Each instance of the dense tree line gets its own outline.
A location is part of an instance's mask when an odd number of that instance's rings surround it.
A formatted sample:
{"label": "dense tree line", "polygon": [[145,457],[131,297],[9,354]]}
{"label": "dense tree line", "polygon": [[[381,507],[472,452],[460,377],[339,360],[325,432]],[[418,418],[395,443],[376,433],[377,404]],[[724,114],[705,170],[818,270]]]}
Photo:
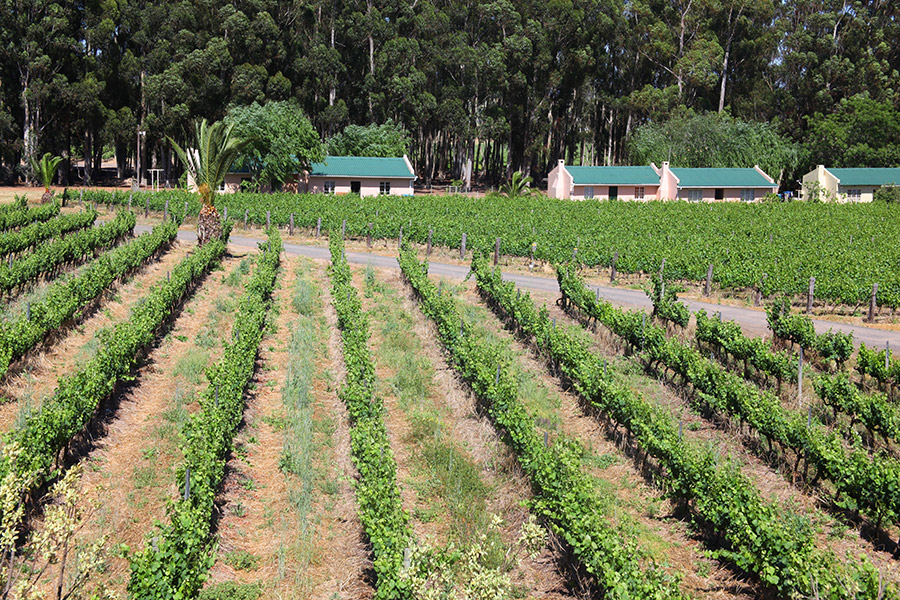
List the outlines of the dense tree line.
{"label": "dense tree line", "polygon": [[[115,153],[120,178],[129,175],[141,131],[142,168],[163,168],[170,180],[179,174],[168,137],[185,141],[194,118],[221,119],[234,107],[272,101],[294,102],[308,115],[322,140],[353,124],[395,122],[409,131],[409,155],[424,183],[437,178],[463,178],[470,163],[473,178],[494,185],[518,169],[540,178],[560,157],[573,164],[612,164],[628,162],[633,132],[642,125],[711,112],[762,124],[804,148],[791,158],[789,181],[816,161],[831,162],[829,152],[841,152],[841,160],[897,164],[896,152],[863,146],[897,144],[900,4],[889,0],[349,0],[0,0],[0,164],[6,180],[20,174],[30,157],[49,151],[64,156],[62,177],[94,178],[105,151]],[[864,132],[871,120],[894,124],[874,138]],[[71,161],[84,159],[84,170],[68,170]]]}

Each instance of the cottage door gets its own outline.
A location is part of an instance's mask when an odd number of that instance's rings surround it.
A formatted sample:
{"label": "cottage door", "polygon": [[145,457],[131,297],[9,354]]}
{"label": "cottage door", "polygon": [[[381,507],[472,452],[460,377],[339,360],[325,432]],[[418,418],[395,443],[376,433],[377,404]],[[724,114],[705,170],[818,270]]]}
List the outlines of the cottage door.
{"label": "cottage door", "polygon": [[350,189],[351,193],[358,194],[360,194],[361,190],[361,182],[359,181],[351,181],[350,184]]}

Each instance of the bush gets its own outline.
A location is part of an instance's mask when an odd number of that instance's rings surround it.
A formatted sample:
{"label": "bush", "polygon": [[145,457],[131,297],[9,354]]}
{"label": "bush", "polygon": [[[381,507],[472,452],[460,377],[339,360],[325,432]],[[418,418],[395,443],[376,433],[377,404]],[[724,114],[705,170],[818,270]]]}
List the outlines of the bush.
{"label": "bush", "polygon": [[900,187],[894,184],[890,184],[877,188],[874,193],[874,201],[890,204],[900,203]]}
{"label": "bush", "polygon": [[199,600],[257,600],[262,593],[262,589],[259,583],[245,584],[230,582],[215,584],[203,589],[198,596]]}

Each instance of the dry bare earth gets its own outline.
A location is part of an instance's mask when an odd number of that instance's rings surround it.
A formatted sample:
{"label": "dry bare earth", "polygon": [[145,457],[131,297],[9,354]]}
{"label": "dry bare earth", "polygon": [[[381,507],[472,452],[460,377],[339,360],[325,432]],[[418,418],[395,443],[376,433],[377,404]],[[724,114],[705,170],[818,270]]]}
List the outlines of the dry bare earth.
{"label": "dry bare earth", "polygon": [[[322,264],[302,259],[283,261],[284,271],[274,298],[273,329],[263,340],[253,388],[248,395],[243,425],[235,442],[239,450],[229,459],[222,495],[222,516],[218,524],[219,552],[211,573],[210,585],[230,581],[262,584],[262,598],[369,599],[374,594],[366,573],[371,567],[363,540],[350,481],[355,475],[349,455],[349,432],[346,412],[337,394],[343,374],[340,337],[333,308],[326,293],[329,283]],[[312,438],[307,447],[316,451],[309,464],[315,474],[314,487],[304,487],[308,482],[285,472],[280,465],[286,436],[293,434],[287,422],[284,393],[288,366],[291,337],[300,326],[300,318],[309,318],[314,353],[311,386]],[[319,292],[310,317],[300,317],[292,305],[300,269],[302,279]]]}
{"label": "dry bare earth", "polygon": [[[170,331],[137,370],[135,383],[118,392],[109,406],[114,409],[105,419],[89,453],[82,459],[86,471],[80,482],[80,504],[92,516],[76,537],[75,544],[91,541],[106,535],[109,555],[107,569],[94,580],[124,595],[129,575],[128,562],[119,550],[122,543],[135,550],[139,549],[156,521],[165,519],[165,503],[175,492],[174,469],[180,459],[180,428],[196,405],[196,391],[205,382],[204,369],[215,362],[223,351],[221,332],[229,331],[235,308],[232,298],[236,288],[222,283],[226,276],[220,271],[213,271],[183,307]],[[239,269],[241,257],[231,255],[222,261],[225,274]]]}
{"label": "dry bare earth", "polygon": [[[839,557],[844,558],[848,552],[853,556],[866,556],[888,581],[900,583],[900,571],[889,553],[875,549],[872,542],[863,538],[858,528],[850,527],[820,507],[829,504],[829,499],[819,496],[825,492],[815,490],[805,491],[791,484],[790,473],[769,464],[750,449],[755,445],[727,423],[704,418],[699,412],[691,407],[687,398],[676,386],[657,376],[646,372],[636,358],[623,356],[622,341],[602,327],[595,333],[585,333],[597,353],[616,363],[623,382],[650,401],[665,408],[682,423],[685,437],[703,443],[713,444],[723,456],[727,455],[742,465],[742,470],[757,486],[763,498],[774,502],[783,508],[786,514],[795,513],[806,515],[814,526],[819,546],[831,548]],[[559,323],[580,327],[576,321],[555,304],[557,295],[531,292],[536,303],[545,303],[551,314]]]}
{"label": "dry bare earth", "polygon": [[124,283],[115,284],[103,294],[95,308],[73,327],[63,331],[20,361],[0,383],[0,392],[4,400],[0,405],[0,432],[10,429],[20,412],[37,409],[45,397],[53,393],[60,377],[73,372],[96,351],[97,343],[95,336],[98,331],[128,317],[131,307],[144,296],[154,283],[164,278],[186,255],[191,246],[175,242],[170,250],[135,274]]}

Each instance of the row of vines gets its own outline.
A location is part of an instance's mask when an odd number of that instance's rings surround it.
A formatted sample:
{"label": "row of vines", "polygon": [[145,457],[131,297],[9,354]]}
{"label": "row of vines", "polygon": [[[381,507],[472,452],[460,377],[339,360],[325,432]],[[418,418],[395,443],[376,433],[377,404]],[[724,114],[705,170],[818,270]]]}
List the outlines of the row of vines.
{"label": "row of vines", "polygon": [[427,277],[427,264],[419,263],[415,253],[406,246],[400,251],[400,264],[405,278],[413,288],[425,314],[435,322],[440,339],[449,352],[453,365],[486,405],[488,413],[517,456],[519,464],[530,480],[536,495],[530,506],[567,545],[578,562],[589,575],[594,586],[607,598],[681,598],[677,578],[669,575],[640,548],[622,525],[614,525],[590,478],[581,469],[580,452],[570,443],[561,440],[548,445],[542,437],[535,421],[518,398],[518,383],[509,365],[507,354],[498,346],[479,338],[472,327],[462,320],[451,295],[442,293]]}
{"label": "row of vines", "polygon": [[[816,297],[829,302],[855,305],[869,301],[873,283],[879,283],[877,303],[890,307],[900,306],[900,247],[896,244],[898,207],[883,204],[731,203],[564,201],[543,197],[512,199],[495,197],[475,199],[463,196],[411,197],[384,196],[369,198],[315,194],[240,194],[220,195],[217,200],[220,211],[227,206],[230,218],[264,225],[267,211],[273,224],[288,225],[292,214],[298,227],[314,228],[320,218],[323,229],[340,228],[345,219],[348,235],[359,238],[366,236],[371,222],[375,238],[398,238],[401,227],[405,239],[424,244],[431,230],[434,245],[459,247],[463,233],[471,249],[491,249],[499,236],[503,254],[528,257],[535,243],[535,258],[555,263],[571,258],[576,247],[578,260],[591,267],[610,267],[617,256],[616,267],[622,273],[655,272],[664,258],[668,275],[674,278],[701,282],[706,276],[709,264],[714,266],[713,281],[727,289],[758,289],[764,294],[806,294],[810,277],[816,277]],[[181,215],[187,202],[188,213],[195,216],[200,209],[196,195],[181,191],[139,193],[93,191],[85,192],[83,201],[127,205],[161,211],[167,206],[172,214]]]}
{"label": "row of vines", "polygon": [[279,268],[282,243],[277,231],[272,231],[266,244],[262,244],[256,270],[240,301],[232,333],[232,342],[226,345],[223,358],[207,372],[209,385],[199,399],[200,410],[192,415],[183,432],[184,461],[177,470],[177,488],[184,491],[168,505],[169,523],[159,527],[142,551],[131,557],[131,576],[128,588],[131,598],[138,600],[192,598],[196,596],[207,577],[215,556],[210,528],[214,513],[216,492],[224,477],[227,458],[233,447],[233,438],[243,417],[245,405],[245,391],[253,375],[259,347],[266,330],[266,319]]}
{"label": "row of vines", "polygon": [[[675,498],[687,504],[696,523],[703,530],[711,532],[722,547],[716,553],[740,569],[756,575],[760,582],[789,597],[807,597],[816,592],[819,598],[878,598],[897,597],[894,589],[884,590],[876,570],[867,561],[840,562],[834,555],[817,547],[812,525],[807,517],[785,512],[784,508],[763,499],[755,485],[743,474],[735,463],[718,455],[713,448],[683,439],[675,418],[668,412],[652,404],[617,381],[615,373],[605,368],[602,359],[593,353],[587,343],[567,328],[557,327],[545,308],[538,311],[529,295],[517,294],[512,283],[502,281],[499,271],[492,272],[486,260],[477,256],[472,262],[478,288],[501,315],[510,321],[548,357],[582,397],[617,425],[629,431],[640,451],[658,461],[662,486]],[[583,293],[568,297],[577,304],[590,295],[582,285]]]}

